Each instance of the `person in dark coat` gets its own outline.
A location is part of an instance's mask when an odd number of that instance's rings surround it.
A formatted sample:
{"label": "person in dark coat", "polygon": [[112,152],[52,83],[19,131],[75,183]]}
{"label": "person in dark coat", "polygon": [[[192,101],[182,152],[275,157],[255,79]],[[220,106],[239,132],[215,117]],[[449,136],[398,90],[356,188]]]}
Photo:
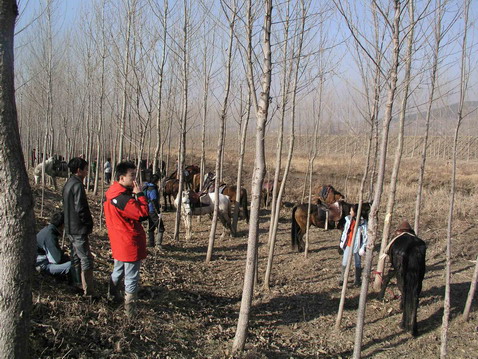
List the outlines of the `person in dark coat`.
{"label": "person in dark coat", "polygon": [[161,214],[159,199],[158,180],[159,182],[160,176],[156,174],[150,176],[150,178],[146,178],[146,181],[143,185],[142,189],[148,201],[149,214],[148,221],[148,247],[155,247],[155,232],[158,228],[158,233],[156,245],[161,248],[162,244],[163,234],[165,229]]}
{"label": "person in dark coat", "polygon": [[[69,257],[64,253],[59,244],[59,239],[63,231],[64,219],[64,214],[61,212],[57,212],[52,215],[49,224],[42,229],[36,236],[37,246],[36,271],[56,276],[69,275],[71,270],[71,262]],[[74,283],[75,278],[72,278]]]}
{"label": "person in dark coat", "polygon": [[68,164],[71,174],[63,189],[63,202],[65,234],[67,235],[71,243],[72,263],[76,270],[81,273],[81,278],[83,290],[85,296],[95,296],[93,274],[93,257],[91,253],[88,235],[92,233],[93,225],[93,221],[83,183],[84,178],[88,175],[88,163],[84,159],[76,157],[70,160]]}

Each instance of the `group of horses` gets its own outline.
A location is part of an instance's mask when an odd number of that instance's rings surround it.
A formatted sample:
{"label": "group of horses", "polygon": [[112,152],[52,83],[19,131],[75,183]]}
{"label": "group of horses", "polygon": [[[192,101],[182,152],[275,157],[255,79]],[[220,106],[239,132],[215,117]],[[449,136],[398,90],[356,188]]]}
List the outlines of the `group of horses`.
{"label": "group of horses", "polygon": [[[426,243],[417,237],[411,228],[406,226],[397,230],[397,236],[391,241],[386,251],[390,258],[391,268],[383,280],[382,292],[378,295],[382,298],[386,287],[391,277],[396,276],[398,288],[401,293],[401,300],[400,307],[403,312],[401,327],[417,336],[417,312],[425,271]],[[307,223],[316,227],[330,230],[334,229],[343,230],[345,222],[345,218],[354,204],[348,203],[343,195],[329,185],[320,187],[316,196],[311,204],[304,203],[293,206],[291,218],[291,247],[303,252],[304,248],[303,237],[308,229]],[[186,239],[192,237],[191,220],[193,215],[213,214],[215,197],[215,175],[208,172],[202,180],[199,167],[195,165],[190,165],[184,168],[183,177],[186,188],[179,197],[179,182],[176,171],[169,176],[164,178],[161,185],[164,201],[164,209],[172,208],[172,196],[177,209],[180,200],[186,229]],[[243,218],[248,222],[249,218],[247,192],[245,188],[241,187],[240,192],[240,204],[235,203],[237,190],[237,185],[219,184],[219,196],[218,217],[224,229],[222,237],[228,234],[232,234],[231,217],[231,207],[233,203],[240,206]],[[51,156],[45,162],[38,165],[34,170],[35,183],[39,184],[43,171],[52,178],[55,189],[57,188],[56,177],[68,178],[68,172],[67,163]],[[264,181],[261,196],[261,203],[268,207],[272,195],[273,181]],[[371,203],[362,203],[361,216],[368,221]],[[199,191],[201,181],[203,181],[202,192]]]}
{"label": "group of horses", "polygon": [[[395,276],[397,280],[397,285],[401,294],[400,308],[403,312],[402,316],[401,327],[410,332],[413,336],[417,336],[417,312],[419,304],[419,299],[426,268],[425,260],[426,254],[426,245],[424,241],[417,237],[406,220],[396,232],[397,236],[390,241],[386,253],[390,258],[392,268],[384,278],[382,289],[378,297],[383,298],[384,293],[390,279]],[[291,227],[291,247],[301,252],[304,248],[303,236],[308,229],[307,222],[309,216],[309,226],[313,225],[319,228],[344,230],[345,218],[350,213],[350,208],[354,205],[345,201],[345,197],[329,185],[321,187],[313,203],[296,205],[292,210]],[[372,203],[367,202],[362,204],[361,216],[367,221]]]}

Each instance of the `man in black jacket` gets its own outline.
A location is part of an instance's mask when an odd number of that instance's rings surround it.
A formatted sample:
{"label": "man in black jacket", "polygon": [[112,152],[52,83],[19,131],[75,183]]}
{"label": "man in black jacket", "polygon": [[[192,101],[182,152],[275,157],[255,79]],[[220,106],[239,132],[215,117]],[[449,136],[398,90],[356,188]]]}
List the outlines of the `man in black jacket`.
{"label": "man in black jacket", "polygon": [[76,157],[70,160],[68,164],[71,174],[63,189],[63,202],[65,234],[67,235],[71,243],[72,260],[74,269],[78,271],[81,269],[81,278],[83,290],[85,296],[94,296],[93,269],[93,258],[90,249],[88,235],[92,232],[93,226],[93,219],[89,207],[85,190],[83,185],[83,181],[88,172],[88,164],[84,159]]}

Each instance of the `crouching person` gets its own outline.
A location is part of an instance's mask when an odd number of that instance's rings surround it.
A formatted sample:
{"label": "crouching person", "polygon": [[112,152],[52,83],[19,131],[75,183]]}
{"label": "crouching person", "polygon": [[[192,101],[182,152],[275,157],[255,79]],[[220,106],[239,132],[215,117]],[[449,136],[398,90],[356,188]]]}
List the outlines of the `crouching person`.
{"label": "crouching person", "polygon": [[119,300],[119,287],[121,279],[124,278],[125,292],[125,312],[128,317],[133,317],[136,312],[136,305],[140,274],[140,268],[141,260],[146,258],[146,234],[140,221],[148,219],[148,203],[146,198],[136,182],[136,166],[131,162],[121,162],[116,167],[115,181],[106,193],[106,200],[104,204],[105,218],[114,261],[114,269],[110,279],[108,290],[108,298]]}
{"label": "crouching person", "polygon": [[41,230],[37,235],[37,250],[36,267],[37,271],[50,274],[56,276],[69,276],[70,283],[80,284],[79,272],[73,273],[70,258],[63,252],[59,245],[59,238],[62,234],[64,223],[64,216],[62,212],[58,212],[53,214],[48,225]]}

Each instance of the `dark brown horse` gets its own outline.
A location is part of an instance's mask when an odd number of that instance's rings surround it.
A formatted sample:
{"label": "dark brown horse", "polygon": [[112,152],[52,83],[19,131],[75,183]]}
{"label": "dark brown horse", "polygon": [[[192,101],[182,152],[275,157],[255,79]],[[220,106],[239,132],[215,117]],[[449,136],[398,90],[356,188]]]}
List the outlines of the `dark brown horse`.
{"label": "dark brown horse", "polygon": [[[328,218],[327,229],[338,229],[340,230],[344,228],[345,218],[349,213],[350,209],[353,205],[343,201],[338,201],[327,206],[324,204],[319,202],[311,205],[310,218],[310,225],[313,225],[319,228],[326,228],[327,212],[328,210]],[[307,231],[307,216],[308,204],[301,204],[294,207],[292,211],[291,245],[293,249],[297,248],[299,252],[304,250],[303,236]],[[371,203],[363,203],[361,216],[367,219],[370,209]]]}
{"label": "dark brown horse", "polygon": [[318,189],[318,198],[319,198],[321,202],[325,203],[326,205],[330,205],[336,202],[345,200],[345,198],[340,192],[336,191],[334,187],[330,185],[324,185]]}
{"label": "dark brown horse", "polygon": [[401,299],[400,308],[403,312],[402,316],[401,327],[415,336],[417,335],[417,312],[419,304],[419,298],[426,269],[426,243],[415,235],[413,230],[408,222],[405,220],[395,233],[395,237],[390,242],[386,249],[385,254],[389,255],[392,268],[384,278],[382,288],[379,297],[383,298],[384,293],[388,283],[394,275],[397,279],[397,284],[401,293]]}
{"label": "dark brown horse", "polygon": [[[193,181],[194,175],[198,174],[200,173],[200,169],[198,166],[194,165],[188,165],[190,166],[186,166],[183,172],[184,184],[185,182],[186,188],[191,189],[193,188]],[[177,170],[176,170],[167,178],[170,179],[178,179],[177,176]]]}
{"label": "dark brown horse", "polygon": [[[235,205],[237,205],[236,199],[237,191],[237,185],[233,185],[221,184],[219,187],[219,193],[228,196],[231,202]],[[240,207],[242,210],[242,215],[245,219],[248,224],[249,222],[249,214],[247,206],[248,202],[247,195],[247,190],[241,186],[240,199]],[[205,179],[203,187],[203,190],[207,190],[209,192],[214,192],[214,185],[215,177],[213,173],[210,172],[205,175]]]}
{"label": "dark brown horse", "polygon": [[[262,185],[260,205],[265,207],[269,207],[272,201],[274,185],[274,180],[264,180]],[[278,190],[279,190],[281,183],[279,180],[278,185]],[[281,203],[282,207],[283,203]]]}
{"label": "dark brown horse", "polygon": [[178,193],[179,189],[179,180],[178,180],[174,178],[173,179],[169,178],[164,181],[162,185],[162,189],[164,201],[164,211],[168,210],[168,199],[169,201],[169,207],[172,211],[173,207],[171,197],[173,197],[173,201],[175,199]]}

